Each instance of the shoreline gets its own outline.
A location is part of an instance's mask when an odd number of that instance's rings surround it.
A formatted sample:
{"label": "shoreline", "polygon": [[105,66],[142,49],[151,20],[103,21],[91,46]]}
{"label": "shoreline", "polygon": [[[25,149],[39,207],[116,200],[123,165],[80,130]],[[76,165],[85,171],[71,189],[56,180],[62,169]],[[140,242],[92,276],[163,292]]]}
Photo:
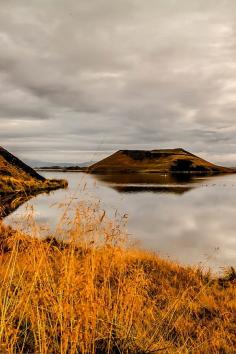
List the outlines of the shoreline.
{"label": "shoreline", "polygon": [[65,180],[59,179],[46,179],[42,181],[33,180],[27,181],[23,181],[15,179],[13,180],[0,180],[3,184],[2,189],[0,191],[0,196],[13,195],[18,193],[33,194],[45,191],[45,192],[55,190],[62,188],[67,188],[69,183]]}
{"label": "shoreline", "polygon": [[49,172],[62,172],[64,173],[69,172],[73,172],[102,175],[110,175],[129,174],[133,175],[137,174],[138,175],[143,174],[143,175],[147,174],[168,175],[181,175],[200,176],[212,176],[223,175],[236,174],[236,169],[231,171],[223,171],[225,172],[213,171],[208,172],[204,171],[173,171],[175,172],[170,171],[142,170],[116,170],[99,170],[93,171],[88,168],[75,169],[57,168],[56,169],[50,168],[35,168],[36,171]]}
{"label": "shoreline", "polygon": [[[44,345],[44,352],[57,352],[58,346],[63,345],[63,352],[80,353],[98,353],[105,354],[109,352],[146,353],[161,351],[165,353],[173,352],[199,352],[212,354],[218,352],[233,352],[234,347],[233,324],[236,273],[232,267],[224,276],[218,277],[197,267],[187,266],[162,258],[155,253],[137,249],[128,244],[122,230],[113,227],[110,220],[91,206],[91,210],[81,208],[69,228],[70,239],[65,243],[53,237],[47,237],[43,239],[28,236],[0,223],[0,248],[1,274],[11,286],[11,290],[5,290],[4,283],[0,283],[0,302],[11,306],[3,305],[7,321],[1,321],[0,350],[12,353],[17,348],[25,352],[39,352]],[[10,341],[10,328],[16,334]],[[10,342],[12,350],[8,348]],[[77,219],[82,217],[79,223]]]}

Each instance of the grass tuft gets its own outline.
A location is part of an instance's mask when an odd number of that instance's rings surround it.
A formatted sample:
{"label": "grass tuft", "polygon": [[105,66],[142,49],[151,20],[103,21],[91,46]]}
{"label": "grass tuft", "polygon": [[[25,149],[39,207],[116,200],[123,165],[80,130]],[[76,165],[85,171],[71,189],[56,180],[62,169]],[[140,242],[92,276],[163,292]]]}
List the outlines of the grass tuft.
{"label": "grass tuft", "polygon": [[55,235],[48,235],[44,240],[25,235],[22,231],[13,230],[1,224],[0,233],[0,353],[105,353],[137,353],[141,354],[156,353],[233,353],[236,347],[235,328],[235,273],[233,269],[223,278],[223,282],[198,268],[184,266],[162,259],[155,254],[131,247],[121,225],[115,220],[109,220],[99,206],[80,203],[75,213],[74,219],[69,221],[65,217]]}
{"label": "grass tuft", "polygon": [[68,186],[68,182],[65,180],[52,179],[38,180],[34,178],[29,178],[24,180],[17,178],[6,176],[2,176],[1,174],[0,179],[0,196],[12,193],[23,193],[27,194],[53,190],[61,188],[65,188]]}

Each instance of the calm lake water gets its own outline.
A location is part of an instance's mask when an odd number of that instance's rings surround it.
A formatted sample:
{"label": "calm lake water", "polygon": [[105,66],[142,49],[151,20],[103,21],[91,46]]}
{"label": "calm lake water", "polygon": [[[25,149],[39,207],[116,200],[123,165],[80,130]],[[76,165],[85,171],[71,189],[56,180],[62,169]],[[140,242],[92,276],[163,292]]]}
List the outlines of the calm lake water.
{"label": "calm lake water", "polygon": [[63,178],[68,180],[70,187],[66,190],[60,190],[46,194],[41,194],[22,205],[5,219],[6,223],[14,225],[26,215],[28,206],[33,206],[35,213],[36,222],[55,228],[63,212],[63,208],[59,208],[58,204],[71,198],[75,201],[100,199],[102,206],[111,217],[117,209],[120,214],[128,214],[128,220],[127,229],[132,238],[140,243],[143,248],[150,249],[158,252],[162,255],[186,264],[201,264],[206,267],[211,267],[217,270],[224,266],[236,265],[236,175],[228,175],[204,178],[182,179],[158,174],[146,175],[101,176],[78,173],[43,172],[45,178]]}

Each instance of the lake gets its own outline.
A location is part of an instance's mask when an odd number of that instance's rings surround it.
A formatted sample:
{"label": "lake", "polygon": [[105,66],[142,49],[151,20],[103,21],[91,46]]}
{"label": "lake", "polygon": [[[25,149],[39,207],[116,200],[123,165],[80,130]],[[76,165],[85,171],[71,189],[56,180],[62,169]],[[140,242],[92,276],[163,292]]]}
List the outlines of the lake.
{"label": "lake", "polygon": [[102,207],[111,218],[117,211],[121,215],[128,214],[127,228],[131,238],[143,248],[156,251],[161,255],[186,264],[197,264],[217,270],[224,266],[236,266],[236,175],[225,175],[210,177],[201,177],[191,178],[187,175],[183,177],[154,174],[147,175],[143,174],[103,176],[80,173],[42,172],[46,178],[61,178],[69,180],[69,188],[65,190],[59,190],[46,194],[39,195],[29,200],[4,219],[7,224],[14,226],[26,215],[28,209],[33,207],[36,222],[55,228],[59,221],[64,210],[58,205],[72,198],[74,203],[83,200],[101,200]]}

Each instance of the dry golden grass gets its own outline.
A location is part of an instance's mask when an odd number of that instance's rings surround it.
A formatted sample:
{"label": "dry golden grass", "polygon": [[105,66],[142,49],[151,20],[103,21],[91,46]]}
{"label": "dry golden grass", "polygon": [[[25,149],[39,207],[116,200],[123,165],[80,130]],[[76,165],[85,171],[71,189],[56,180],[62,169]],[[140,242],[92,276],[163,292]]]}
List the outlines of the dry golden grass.
{"label": "dry golden grass", "polygon": [[[26,236],[21,231],[14,231],[1,225],[0,260],[0,353],[7,353],[143,353],[234,353],[236,344],[235,337],[235,275],[232,270],[225,278],[215,279],[210,275],[191,267],[186,267],[161,259],[157,255],[131,248],[117,221],[107,219],[105,213],[99,209],[99,204],[91,206],[81,203],[76,211],[74,219],[70,221],[65,216],[55,233],[45,240]],[[39,227],[29,220],[33,234],[40,235]],[[55,237],[68,239],[66,243],[59,242]]]}
{"label": "dry golden grass", "polygon": [[59,180],[55,179],[51,180],[43,180],[45,181],[38,180],[34,178],[22,179],[23,178],[4,176],[0,176],[0,194],[23,192],[27,193],[44,191],[56,189],[61,188],[66,188],[68,184],[66,180]]}
{"label": "dry golden grass", "polygon": [[[55,180],[57,179],[49,180],[45,180],[42,176],[38,175],[35,171],[12,155],[5,150],[0,147],[0,192],[0,196],[4,194],[15,193],[19,192],[22,193],[28,193],[44,191],[67,187],[68,183],[64,180]],[[2,152],[5,156],[1,156]],[[7,156],[6,158],[5,153]]]}

